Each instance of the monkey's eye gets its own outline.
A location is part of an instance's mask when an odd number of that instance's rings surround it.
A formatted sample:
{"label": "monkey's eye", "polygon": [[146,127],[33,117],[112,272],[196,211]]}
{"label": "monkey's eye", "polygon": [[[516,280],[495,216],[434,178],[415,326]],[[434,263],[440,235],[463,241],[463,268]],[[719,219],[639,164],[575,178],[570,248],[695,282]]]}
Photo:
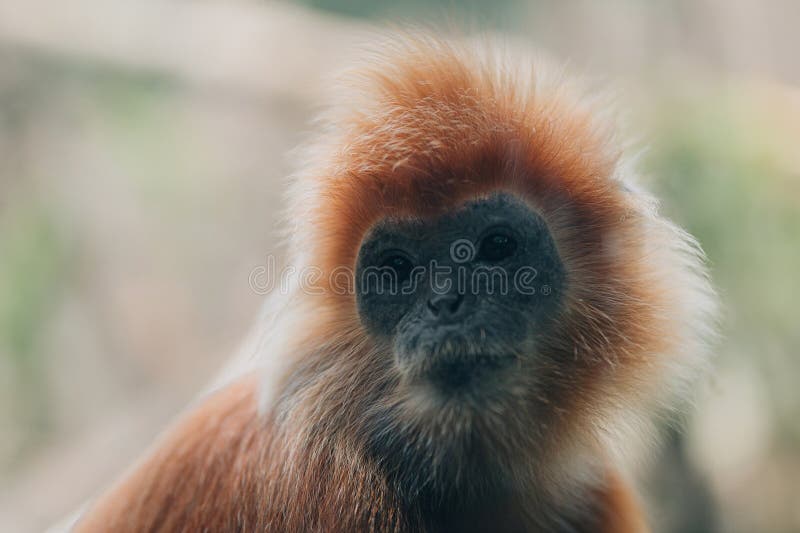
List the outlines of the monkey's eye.
{"label": "monkey's eye", "polygon": [[397,279],[398,283],[402,283],[408,280],[414,267],[413,263],[404,255],[396,252],[391,252],[383,260],[380,265],[381,268],[387,268],[393,271]]}
{"label": "monkey's eye", "polygon": [[477,258],[482,260],[494,262],[500,261],[513,255],[517,247],[517,243],[515,239],[507,233],[503,232],[493,232],[482,239],[478,253]]}

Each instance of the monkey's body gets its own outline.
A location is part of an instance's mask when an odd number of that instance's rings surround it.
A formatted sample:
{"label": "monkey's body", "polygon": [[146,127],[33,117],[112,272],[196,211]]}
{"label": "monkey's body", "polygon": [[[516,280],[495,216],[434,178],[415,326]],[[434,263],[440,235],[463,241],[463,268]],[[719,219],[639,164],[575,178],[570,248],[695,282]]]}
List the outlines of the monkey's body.
{"label": "monkey's body", "polygon": [[[392,491],[378,469],[370,466],[368,457],[340,457],[341,450],[331,449],[319,457],[297,456],[282,443],[276,441],[271,423],[258,413],[256,376],[249,376],[212,395],[179,422],[125,480],[99,500],[91,513],[79,524],[77,531],[145,532],[150,531],[288,531],[293,532],[418,531],[425,530],[462,532],[475,531],[538,531],[536,524],[527,524],[518,504],[507,501],[484,507],[477,503],[472,509],[444,509],[434,517],[419,506],[408,505],[398,493]],[[564,525],[551,530],[555,532],[616,533],[640,533],[646,530],[632,494],[614,472],[607,472],[607,477],[585,491],[592,499],[581,503],[582,510],[573,508],[572,502],[565,502],[546,512],[561,513]],[[455,511],[453,523],[443,524],[441,518]]]}
{"label": "monkey's body", "polygon": [[[246,376],[201,403],[156,446],[155,450],[81,520],[77,531],[469,531],[640,532],[646,529],[620,465],[631,442],[652,434],[650,420],[676,406],[703,365],[714,302],[699,249],[691,238],[657,214],[652,200],[639,190],[613,136],[588,105],[538,71],[519,75],[483,48],[472,49],[426,38],[402,40],[365,71],[347,103],[337,106],[291,189],[291,265],[320,271],[312,288],[298,285],[277,305],[260,351],[262,381]],[[496,292],[487,285],[461,286],[458,275],[497,272],[514,286]],[[432,272],[445,265],[450,284],[419,284],[415,273],[420,265]]]}

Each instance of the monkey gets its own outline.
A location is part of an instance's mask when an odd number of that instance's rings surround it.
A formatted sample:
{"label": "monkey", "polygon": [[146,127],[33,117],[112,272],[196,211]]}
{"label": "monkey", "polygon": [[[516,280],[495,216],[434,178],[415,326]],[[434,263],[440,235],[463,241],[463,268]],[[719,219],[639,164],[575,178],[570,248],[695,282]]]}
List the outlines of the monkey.
{"label": "monkey", "polygon": [[695,239],[662,216],[653,197],[637,184],[638,173],[603,104],[587,98],[574,84],[535,61],[523,61],[492,44],[414,34],[389,38],[346,78],[345,89],[322,118],[288,190],[289,262],[299,270],[314,269],[311,284],[294,280],[289,292],[275,297],[257,346],[258,362],[197,402],[121,480],[89,506],[74,531],[283,531],[570,532],[639,533],[649,529],[628,463],[635,447],[655,445],[655,423],[682,410],[708,364],[716,304],[703,253]]}

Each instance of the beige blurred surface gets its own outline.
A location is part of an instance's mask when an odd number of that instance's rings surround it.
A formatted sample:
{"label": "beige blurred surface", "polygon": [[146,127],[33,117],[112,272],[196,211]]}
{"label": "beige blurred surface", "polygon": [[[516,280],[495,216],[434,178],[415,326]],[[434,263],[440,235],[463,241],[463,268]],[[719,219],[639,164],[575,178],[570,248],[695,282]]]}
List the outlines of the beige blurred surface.
{"label": "beige blurred surface", "polygon": [[[385,33],[385,23],[400,20],[392,10],[363,19],[277,2],[78,0],[67,3],[21,0],[0,1],[0,531],[38,531],[71,511],[118,475],[232,355],[252,324],[262,299],[248,284],[248,275],[271,254],[281,257],[276,214],[291,166],[290,150],[314,129],[310,122],[334,74],[360,55],[355,45]],[[800,4],[794,1],[718,0],[663,2],[505,2],[512,26],[490,27],[522,45],[541,46],[569,62],[571,68],[607,82],[620,93],[620,106],[634,129],[655,147],[643,160],[652,184],[666,197],[666,208],[698,235],[709,252],[727,311],[723,330],[732,340],[721,343],[717,376],[699,400],[687,440],[687,453],[713,492],[724,531],[800,531],[800,456],[800,394],[797,390],[800,308],[796,272],[800,270],[800,63],[797,59]]]}

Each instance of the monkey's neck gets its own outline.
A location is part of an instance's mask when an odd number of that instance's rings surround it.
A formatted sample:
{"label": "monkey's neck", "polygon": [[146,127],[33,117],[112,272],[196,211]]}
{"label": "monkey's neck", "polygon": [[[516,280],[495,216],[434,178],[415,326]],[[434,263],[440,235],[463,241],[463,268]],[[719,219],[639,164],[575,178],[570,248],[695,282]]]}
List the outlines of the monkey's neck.
{"label": "monkey's neck", "polygon": [[575,454],[560,458],[561,467],[553,460],[535,462],[531,459],[513,464],[499,464],[495,453],[473,440],[470,446],[458,440],[445,449],[418,448],[404,443],[403,439],[373,439],[365,449],[363,462],[376,465],[377,483],[384,485],[392,492],[408,522],[430,532],[465,532],[494,531],[499,532],[538,531],[558,532],[601,531],[597,526],[602,518],[602,496],[609,485],[605,466],[591,457],[579,457]]}
{"label": "monkey's neck", "polygon": [[382,483],[392,491],[411,522],[423,524],[426,531],[490,531],[505,532],[528,531],[596,531],[601,507],[599,502],[607,484],[606,466],[591,454],[560,451],[560,457],[544,460],[512,458],[513,462],[498,461],[498,451],[473,434],[435,446],[422,446],[418,440],[408,445],[409,435],[373,430],[370,434],[382,437],[368,439],[365,447],[355,444],[356,454],[364,453],[364,462],[375,464]]}
{"label": "monkey's neck", "polygon": [[[628,532],[642,529],[603,529],[609,517],[608,495],[616,492],[616,476],[591,454],[568,453],[561,448],[557,467],[555,460],[540,461],[538,465],[523,464],[501,468],[496,462],[496,454],[481,443],[480,438],[454,442],[445,450],[410,444],[395,425],[390,432],[381,424],[392,417],[378,416],[369,430],[354,434],[352,429],[364,423],[362,418],[348,419],[347,413],[364,411],[348,407],[346,397],[294,404],[304,406],[346,405],[342,410],[301,414],[289,418],[300,425],[287,433],[301,436],[288,450],[304,449],[300,469],[293,468],[294,479],[304,488],[302,494],[316,492],[321,499],[350,492],[365,498],[348,503],[355,509],[368,509],[369,522],[386,519],[402,525],[401,529],[435,532],[464,532],[495,531],[499,533],[529,531],[566,532]],[[382,510],[372,508],[377,499],[391,500],[393,508],[387,517]],[[376,391],[365,403],[372,405],[380,403],[380,391]],[[301,482],[296,477],[298,471],[306,471],[311,477]],[[351,490],[343,489],[344,479],[352,484]],[[366,385],[352,390],[370,391]],[[332,434],[319,428],[334,429]],[[352,470],[354,465],[361,465],[357,471]],[[286,465],[295,462],[287,458]]]}
{"label": "monkey's neck", "polygon": [[499,533],[524,532],[580,533],[644,533],[648,531],[637,501],[630,488],[614,470],[606,470],[602,476],[591,481],[586,480],[572,487],[560,496],[544,496],[537,491],[525,492],[501,491],[488,494],[481,500],[475,499],[460,500],[458,493],[444,499],[416,502],[406,510],[411,518],[408,523],[419,523],[426,532],[443,532],[475,533],[490,531]]}
{"label": "monkey's neck", "polygon": [[[609,480],[596,478],[592,481],[575,482],[567,489],[562,488],[561,496],[556,496],[549,490],[530,488],[526,490],[498,483],[470,496],[465,496],[466,491],[454,491],[446,496],[423,493],[412,501],[405,500],[408,514],[415,515],[428,531],[443,532],[476,532],[493,531],[498,533],[532,531],[573,532],[593,532],[602,531],[601,525],[606,519],[604,515],[604,494],[609,488]],[[485,479],[475,479],[474,484],[485,483]]]}

